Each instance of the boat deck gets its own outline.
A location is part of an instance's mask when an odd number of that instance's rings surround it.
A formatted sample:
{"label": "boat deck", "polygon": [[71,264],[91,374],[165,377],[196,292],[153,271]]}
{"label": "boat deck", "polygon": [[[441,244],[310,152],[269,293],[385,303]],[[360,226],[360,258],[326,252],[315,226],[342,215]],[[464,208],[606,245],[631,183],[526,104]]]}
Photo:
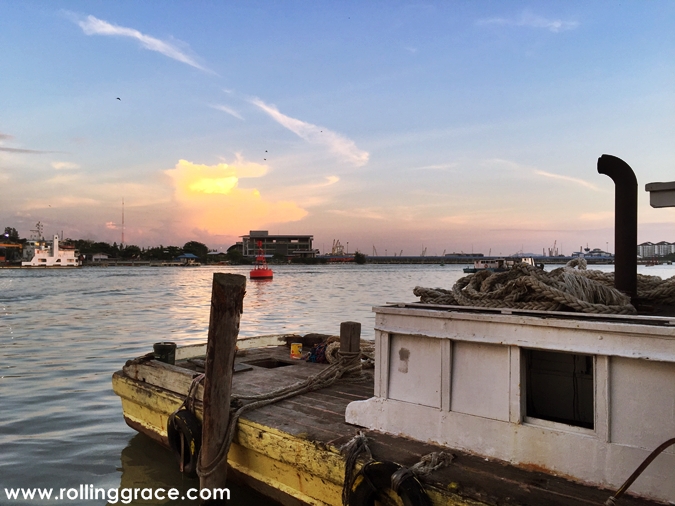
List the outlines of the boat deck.
{"label": "boat deck", "polygon": [[[575,504],[602,505],[613,492],[586,486],[540,472],[524,470],[501,462],[493,461],[453,450],[456,457],[450,466],[436,471],[424,481],[425,486],[445,492],[450,491],[457,501],[472,500],[482,504],[507,505],[567,506]],[[344,422],[346,405],[355,400],[367,399],[373,396],[373,380],[360,383],[338,383],[326,389],[301,395],[245,414],[242,419],[290,434],[298,438],[312,442],[319,447],[338,448],[354,436],[358,428]],[[304,379],[324,365],[290,360],[288,347],[280,346],[267,348],[246,350],[245,355],[237,358],[236,363],[247,363],[270,359],[294,365],[266,369],[255,366],[251,369],[233,375],[233,393],[238,394],[251,394],[269,391],[272,385],[278,387]],[[372,452],[377,460],[393,461],[405,466],[411,466],[419,461],[422,456],[435,451],[449,451],[442,447],[366,430]],[[623,505],[660,504],[624,495],[619,503]]]}
{"label": "boat deck", "polygon": [[[331,387],[298,396],[246,413],[240,418],[236,435],[228,455],[230,470],[227,476],[250,486],[285,505],[339,505],[344,474],[344,458],[337,450],[352,438],[360,428],[345,422],[345,409],[350,402],[373,397],[373,380],[359,382],[339,381]],[[456,457],[448,467],[436,471],[422,480],[433,505],[510,505],[537,506],[602,505],[613,492],[583,485],[533,469],[529,470],[439,446],[365,430],[374,459],[411,466],[431,452],[451,451]],[[181,359],[173,366],[143,357],[130,361],[113,376],[113,387],[122,399],[126,421],[130,426],[167,445],[166,422],[168,415],[181,404],[196,373],[203,372],[203,349],[195,348],[189,360]],[[291,359],[288,346],[267,346],[262,348],[240,349],[236,359],[236,371],[233,377],[233,395],[259,394],[306,379],[328,366]],[[661,504],[624,495],[618,504],[629,506]],[[196,396],[196,415],[201,418],[203,388],[199,386]]]}

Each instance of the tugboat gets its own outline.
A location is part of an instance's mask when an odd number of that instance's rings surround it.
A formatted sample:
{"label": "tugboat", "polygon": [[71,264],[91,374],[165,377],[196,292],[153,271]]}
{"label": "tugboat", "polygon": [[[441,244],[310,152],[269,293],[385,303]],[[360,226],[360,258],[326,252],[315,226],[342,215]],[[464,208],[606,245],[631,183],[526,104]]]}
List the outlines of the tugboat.
{"label": "tugboat", "polygon": [[262,246],[262,241],[257,241],[257,245],[258,249],[254,268],[250,272],[250,280],[267,280],[273,278],[273,271],[268,266],[265,258],[264,253]]}

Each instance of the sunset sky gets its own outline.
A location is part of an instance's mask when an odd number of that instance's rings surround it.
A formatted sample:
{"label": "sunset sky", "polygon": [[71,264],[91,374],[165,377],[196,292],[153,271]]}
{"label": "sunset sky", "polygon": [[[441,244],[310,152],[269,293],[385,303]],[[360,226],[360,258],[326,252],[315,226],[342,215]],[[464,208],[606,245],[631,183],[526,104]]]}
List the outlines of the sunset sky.
{"label": "sunset sky", "polygon": [[63,232],[66,237],[120,242],[123,200],[126,243],[142,246],[181,245],[193,239],[223,250],[252,229],[285,234],[313,234],[319,250],[328,251],[334,238],[366,253],[435,254],[445,252],[538,253],[556,243],[566,255],[586,245],[614,251],[614,186],[610,178],[597,174],[596,161],[604,152],[622,158],[635,169],[639,185],[639,241],[675,241],[675,209],[650,209],[644,184],[675,179],[675,1],[555,2],[442,1],[436,2],[257,2],[0,1],[0,227],[15,226],[23,237],[41,220],[47,235]]}

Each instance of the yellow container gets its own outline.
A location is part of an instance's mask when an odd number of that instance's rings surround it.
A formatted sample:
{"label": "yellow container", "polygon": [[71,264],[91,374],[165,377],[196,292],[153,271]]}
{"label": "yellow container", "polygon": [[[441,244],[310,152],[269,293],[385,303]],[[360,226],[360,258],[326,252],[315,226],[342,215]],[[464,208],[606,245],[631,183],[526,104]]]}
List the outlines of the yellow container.
{"label": "yellow container", "polygon": [[302,343],[291,343],[290,348],[290,358],[293,359],[301,359],[302,357]]}

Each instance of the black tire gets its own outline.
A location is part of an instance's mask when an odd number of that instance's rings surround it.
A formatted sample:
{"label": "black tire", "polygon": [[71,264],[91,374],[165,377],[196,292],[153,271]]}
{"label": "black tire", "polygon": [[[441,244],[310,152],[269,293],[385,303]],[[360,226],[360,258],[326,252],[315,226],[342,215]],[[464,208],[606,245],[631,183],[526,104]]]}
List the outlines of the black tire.
{"label": "black tire", "polygon": [[169,417],[167,425],[167,432],[169,445],[176,458],[180,466],[181,458],[181,437],[184,441],[183,460],[183,473],[191,477],[197,477],[197,462],[201,445],[202,434],[201,423],[191,411],[181,409]]}
{"label": "black tire", "polygon": [[[373,506],[379,491],[391,490],[391,476],[402,467],[392,462],[379,462],[373,461],[365,465],[357,475],[349,492],[349,506]],[[431,502],[418,479],[413,474],[401,482],[397,493],[405,506],[431,506]]]}

